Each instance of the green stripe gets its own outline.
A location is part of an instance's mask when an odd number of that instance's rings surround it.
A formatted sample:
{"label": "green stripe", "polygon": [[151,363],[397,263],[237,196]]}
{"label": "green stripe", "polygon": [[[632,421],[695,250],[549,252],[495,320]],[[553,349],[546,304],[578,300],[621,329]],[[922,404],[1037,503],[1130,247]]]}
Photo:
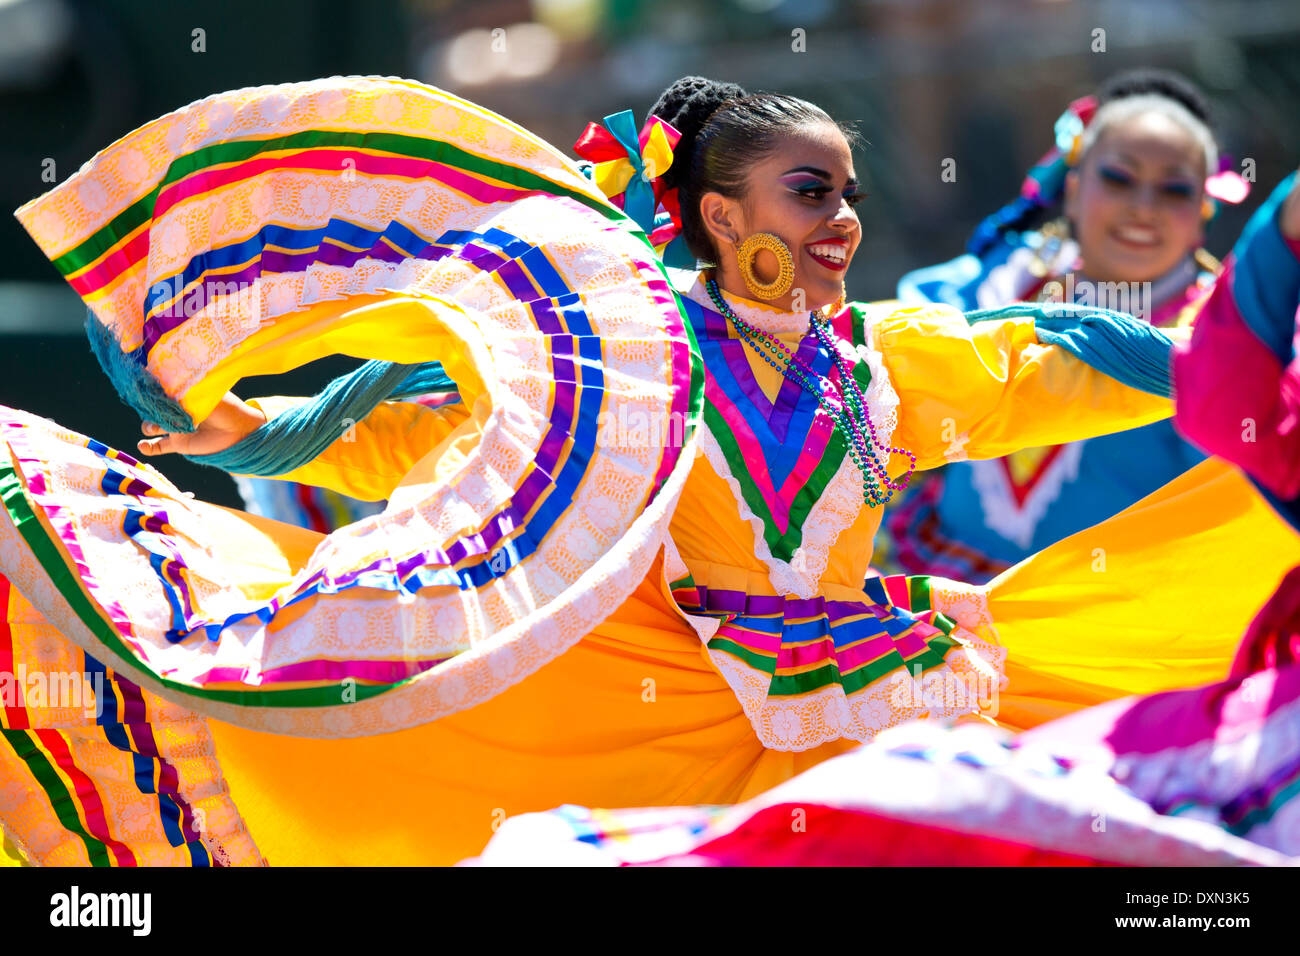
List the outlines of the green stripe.
{"label": "green stripe", "polygon": [[1238,836],[1244,836],[1249,830],[1270,820],[1281,807],[1285,803],[1300,794],[1300,777],[1298,777],[1273,795],[1266,806],[1254,808],[1237,821],[1226,826],[1227,831]]}
{"label": "green stripe", "polygon": [[927,644],[927,650],[913,657],[906,659],[906,665],[909,671],[919,665],[923,671],[942,665],[948,652],[956,645],[955,641],[945,635],[940,634],[931,639]]}
{"label": "green stripe", "polygon": [[730,426],[712,403],[705,403],[704,418],[724,457],[733,476],[739,483],[743,499],[762,521],[764,538],[774,558],[788,562],[802,541],[802,525],[846,456],[847,447],[837,427],[832,433],[821,461],[792,501],[787,531],[781,535],[761,492],[752,477],[750,467],[740,450]]}
{"label": "green stripe", "polygon": [[708,649],[723,651],[741,659],[755,669],[770,674],[775,670],[776,662],[774,658],[760,654],[736,642],[724,637],[714,637],[707,642]]}
{"label": "green stripe", "polygon": [[215,144],[177,158],[171,165],[160,183],[94,234],[70,251],[51,261],[63,276],[67,276],[93,262],[152,217],[157,198],[162,189],[208,167],[248,160],[263,152],[330,146],[375,150],[439,162],[515,186],[573,198],[612,220],[627,220],[623,213],[606,202],[555,182],[530,170],[477,156],[444,141],[395,134],[308,130],[299,133],[267,139]]}
{"label": "green stripe", "polygon": [[25,730],[4,729],[0,732],[19,758],[23,760],[44,791],[57,817],[66,829],[76,834],[82,839],[92,866],[107,867],[113,865],[106,844],[87,833],[77,813],[74,799],[56,770],[41,750],[33,737]]}
{"label": "green stripe", "polygon": [[[820,462],[796,495],[791,505],[788,528],[784,535],[779,532],[761,491],[751,477],[751,471],[728,423],[712,404],[708,402],[704,409],[704,418],[720,448],[733,476],[739,482],[743,500],[762,521],[765,540],[773,557],[788,562],[802,542],[802,525],[845,459],[849,447],[838,426],[834,428]],[[864,313],[856,306],[851,309],[853,319],[852,326],[854,346],[865,344],[866,338]],[[852,373],[864,395],[871,381],[870,369],[864,362],[854,362]]]}
{"label": "green stripe", "polygon": [[835,664],[829,662],[813,670],[791,675],[778,675],[773,677],[767,695],[774,697],[797,695],[815,690],[825,686],[844,682]]}
{"label": "green stripe", "polygon": [[853,694],[896,671],[905,670],[909,675],[918,664],[923,672],[943,664],[946,655],[957,643],[944,635],[936,635],[927,644],[927,650],[905,661],[896,650],[847,674],[841,674],[833,661],[813,670],[793,675],[774,675],[769,691],[769,696],[791,696],[807,693],[835,683],[841,684],[846,694]]}
{"label": "green stripe", "polygon": [[672,582],[669,585],[670,590],[689,589],[696,589],[697,587],[692,575],[688,571],[687,575]]}
{"label": "green stripe", "polygon": [[932,587],[929,575],[916,575],[908,576],[906,580],[909,592],[910,611],[917,612],[932,609],[931,598]]}
{"label": "green stripe", "polygon": [[[341,685],[310,688],[256,691],[200,689],[161,677],[127,647],[115,630],[97,611],[94,603],[81,589],[79,580],[64,561],[56,545],[37,518],[11,462],[3,459],[0,463],[0,496],[11,519],[32,550],[46,574],[79,619],[104,646],[123,660],[134,675],[142,675],[170,690],[198,699],[250,707],[316,707],[349,706],[342,701]],[[353,690],[358,701],[372,698],[415,680],[415,676],[391,684],[381,685],[357,685]]]}
{"label": "green stripe", "polygon": [[[342,705],[340,686],[256,691],[200,689],[163,678],[136,657],[132,650],[123,643],[116,631],[98,612],[94,603],[81,589],[79,580],[64,561],[56,545],[37,518],[11,462],[3,459],[0,463],[0,493],[5,509],[54,585],[80,620],[103,645],[117,655],[137,677],[144,675],[164,687],[191,698],[249,707],[325,707]],[[688,339],[691,372],[687,427],[692,432],[698,425],[703,404],[703,368],[696,337],[684,306],[677,298],[678,314]],[[664,282],[671,286],[666,270],[654,252],[647,236],[616,209],[601,209],[612,219],[620,219],[645,247],[649,260],[657,269]],[[415,676],[387,685],[358,685],[353,689],[357,701],[372,698],[415,680]]]}

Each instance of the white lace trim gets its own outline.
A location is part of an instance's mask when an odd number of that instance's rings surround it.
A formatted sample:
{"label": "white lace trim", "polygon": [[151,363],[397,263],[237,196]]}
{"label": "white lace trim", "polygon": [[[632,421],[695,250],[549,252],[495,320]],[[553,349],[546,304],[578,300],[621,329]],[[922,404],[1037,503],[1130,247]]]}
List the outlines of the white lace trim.
{"label": "white lace trim", "polygon": [[[732,474],[722,450],[706,424],[701,423],[699,445],[712,468],[726,482],[736,500],[740,516],[753,530],[755,553],[768,569],[770,583],[780,593],[805,598],[815,597],[829,561],[829,553],[839,535],[856,521],[863,507],[861,477],[851,458],[847,454],[820,498],[813,506],[802,525],[802,542],[788,562],[774,557],[764,536],[764,524],[745,501],[739,482]],[[881,445],[888,445],[897,426],[899,399],[885,368],[882,354],[870,344],[851,349],[840,340],[840,347],[868,365],[872,377],[864,396]],[[695,302],[713,308],[699,280],[688,294]],[[792,316],[807,324],[807,317],[756,306],[770,316]],[[877,316],[871,316],[872,307],[868,307],[866,330],[869,344]],[[752,315],[738,308],[738,312],[749,322]]]}
{"label": "white lace trim", "polygon": [[[789,312],[758,302],[738,297],[720,289],[724,300],[744,320],[760,330],[780,335],[789,334],[803,335],[809,328],[809,312]],[[696,275],[685,294],[698,303],[714,311],[713,302],[704,285],[702,275]]]}
{"label": "white lace trim", "polygon": [[[793,697],[770,697],[771,675],[724,651],[710,649],[709,658],[735,694],[760,743],[768,749],[790,752],[804,751],[841,738],[869,743],[881,732],[914,719],[948,720],[997,717],[1000,693],[1008,685],[1005,673],[1006,649],[1002,647],[988,605],[988,588],[938,578],[932,580],[931,604],[958,624],[950,636],[959,644],[945,655],[944,663],[918,673],[901,668],[848,696],[839,683]],[[722,624],[718,619],[681,612],[706,645]]]}
{"label": "white lace trim", "polygon": [[1017,503],[1012,493],[1000,462],[995,460],[969,462],[973,486],[979,497],[987,527],[1022,548],[1029,548],[1036,530],[1048,509],[1059,497],[1064,484],[1077,478],[1085,440],[1068,443],[1032,488],[1022,505]]}

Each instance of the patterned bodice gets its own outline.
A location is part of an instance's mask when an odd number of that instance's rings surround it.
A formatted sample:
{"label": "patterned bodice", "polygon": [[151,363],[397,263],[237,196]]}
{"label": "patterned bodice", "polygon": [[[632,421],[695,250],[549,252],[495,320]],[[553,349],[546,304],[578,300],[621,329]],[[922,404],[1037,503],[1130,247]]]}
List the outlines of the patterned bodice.
{"label": "patterned bodice", "polygon": [[[763,360],[713,308],[698,280],[684,298],[703,358],[706,380],[699,455],[673,524],[673,537],[682,558],[698,583],[744,574],[744,589],[809,598],[823,592],[823,584],[860,593],[879,516],[864,506],[861,474],[847,453],[847,443],[815,396]],[[865,310],[857,306],[844,309],[831,323],[837,343],[866,398],[880,440],[887,443],[895,423],[897,402],[878,354],[869,345]],[[778,336],[805,364],[834,384],[838,396],[841,381],[833,357],[809,330],[808,314],[784,312],[728,296],[728,303],[749,322]]]}

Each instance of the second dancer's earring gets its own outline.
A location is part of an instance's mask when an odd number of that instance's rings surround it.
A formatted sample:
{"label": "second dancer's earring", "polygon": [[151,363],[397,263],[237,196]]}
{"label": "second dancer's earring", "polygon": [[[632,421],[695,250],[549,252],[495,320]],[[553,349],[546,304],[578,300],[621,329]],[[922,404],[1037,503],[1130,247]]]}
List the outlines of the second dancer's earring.
{"label": "second dancer's earring", "polygon": [[[777,235],[761,232],[750,235],[736,247],[737,264],[742,278],[750,294],[757,299],[770,300],[784,296],[792,287],[794,279],[794,260],[789,248]],[[757,255],[764,250],[771,252],[777,258],[779,271],[777,276],[771,283],[764,283],[758,276],[754,268]]]}

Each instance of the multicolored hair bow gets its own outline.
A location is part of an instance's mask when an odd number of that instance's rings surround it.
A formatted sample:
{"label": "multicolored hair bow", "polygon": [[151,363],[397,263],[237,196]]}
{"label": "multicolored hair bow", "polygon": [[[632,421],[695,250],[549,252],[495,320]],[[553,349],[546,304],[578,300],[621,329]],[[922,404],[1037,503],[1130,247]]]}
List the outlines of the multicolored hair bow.
{"label": "multicolored hair bow", "polygon": [[[682,136],[672,125],[654,116],[637,133],[633,112],[626,110],[604,117],[603,125],[590,122],[574,146],[576,154],[592,163],[591,177],[601,191],[649,234],[651,242],[667,265],[683,264],[680,211],[676,189],[666,189],[661,178],[673,163],[673,151]],[[695,264],[692,255],[687,265]]]}

